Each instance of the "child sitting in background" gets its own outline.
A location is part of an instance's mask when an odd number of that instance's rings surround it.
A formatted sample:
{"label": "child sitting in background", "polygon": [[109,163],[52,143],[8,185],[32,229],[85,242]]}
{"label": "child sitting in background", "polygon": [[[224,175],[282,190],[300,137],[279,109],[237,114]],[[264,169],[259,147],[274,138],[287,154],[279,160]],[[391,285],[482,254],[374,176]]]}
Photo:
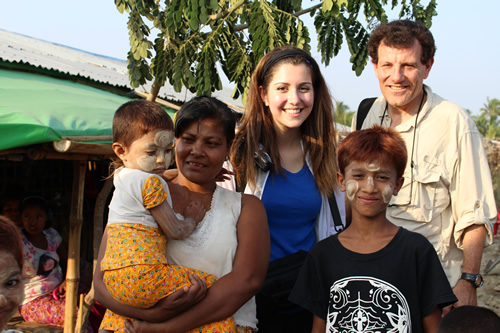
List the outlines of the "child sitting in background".
{"label": "child sitting in background", "polygon": [[403,333],[436,332],[441,316],[441,308],[457,301],[453,293],[434,249],[425,237],[396,226],[386,219],[386,210],[391,197],[397,194],[403,183],[403,174],[407,159],[407,154],[404,141],[395,131],[377,126],[371,129],[351,133],[341,143],[338,150],[339,171],[337,178],[341,191],[345,192],[352,209],[352,224],[339,234],[331,236],[317,244],[309,253],[289,299],[312,312],[314,316],[312,332],[398,332]]}
{"label": "child sitting in background", "polygon": [[24,288],[24,301],[19,311],[26,321],[59,326],[64,327],[65,291],[65,283],[61,263],[66,263],[67,251],[59,233],[50,226],[51,220],[51,213],[47,201],[41,197],[31,196],[24,199],[20,206],[22,227],[22,237],[24,257],[23,276],[26,280]]}
{"label": "child sitting in background", "polygon": [[[185,220],[179,221],[172,208],[168,185],[161,176],[171,164],[174,133],[172,121],[166,112],[155,103],[141,100],[125,103],[116,111],[113,121],[113,149],[120,160],[116,162],[114,177],[115,190],[111,201],[108,221],[99,252],[100,269],[104,272],[103,280],[109,292],[118,302],[136,307],[149,308],[178,289],[190,285],[188,274],[195,274],[207,280],[207,286],[211,286],[216,279],[213,275],[176,265],[169,265],[165,256],[167,237],[174,239],[182,239],[191,234],[205,214],[205,210],[199,202],[193,200],[184,212]],[[100,329],[124,332],[124,318],[112,313],[108,309]],[[205,325],[199,331],[233,332],[235,322],[231,319]]]}
{"label": "child sitting in background", "polygon": [[[58,326],[63,327],[65,315],[65,295],[66,287],[64,275],[67,259],[67,248],[60,235],[55,229],[51,227],[52,217],[51,210],[48,203],[44,198],[37,196],[29,196],[21,201],[20,208],[20,217],[23,226],[21,234],[22,238],[24,262],[23,269],[23,277],[25,281],[24,290],[24,301],[19,310],[21,315],[25,321]],[[91,332],[98,329],[102,317],[100,305],[95,304],[90,315],[86,331]],[[79,283],[78,294],[88,292],[89,286]]]}

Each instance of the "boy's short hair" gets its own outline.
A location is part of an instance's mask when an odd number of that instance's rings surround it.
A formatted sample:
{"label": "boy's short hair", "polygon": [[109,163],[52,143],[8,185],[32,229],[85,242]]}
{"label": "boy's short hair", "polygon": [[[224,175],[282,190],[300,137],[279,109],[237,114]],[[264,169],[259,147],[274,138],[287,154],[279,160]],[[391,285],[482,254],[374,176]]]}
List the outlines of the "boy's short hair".
{"label": "boy's short hair", "polygon": [[496,333],[500,332],[500,318],[496,313],[489,309],[483,307],[473,306],[460,306],[462,307],[455,308],[441,320],[437,333]]}
{"label": "boy's short hair", "polygon": [[397,132],[390,128],[384,128],[378,125],[371,128],[350,133],[340,144],[338,150],[338,158],[339,170],[343,175],[346,167],[352,162],[359,161],[386,163],[392,164],[396,170],[397,175],[397,179],[401,178],[405,169],[407,161],[407,152],[405,143],[401,136]]}

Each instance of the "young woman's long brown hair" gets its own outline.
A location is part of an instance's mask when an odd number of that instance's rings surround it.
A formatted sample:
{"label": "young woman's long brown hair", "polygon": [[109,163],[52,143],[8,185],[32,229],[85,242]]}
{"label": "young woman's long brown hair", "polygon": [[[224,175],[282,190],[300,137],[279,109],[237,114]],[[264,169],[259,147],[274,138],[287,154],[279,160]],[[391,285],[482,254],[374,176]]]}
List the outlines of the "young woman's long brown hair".
{"label": "young woman's long brown hair", "polygon": [[243,116],[231,150],[231,161],[236,173],[237,183],[255,185],[258,170],[254,160],[254,153],[267,152],[271,158],[275,173],[283,172],[281,165],[276,135],[270,110],[264,103],[259,92],[259,86],[266,92],[277,68],[284,63],[296,65],[304,64],[310,68],[314,90],[314,103],[312,111],[301,127],[304,145],[304,152],[308,153],[316,183],[321,193],[328,195],[337,187],[336,180],[337,165],[336,154],[336,139],[333,116],[334,110],[332,99],[325,81],[316,62],[307,52],[292,46],[285,46],[273,50],[264,56],[259,62],[252,75],[248,96],[246,110]]}

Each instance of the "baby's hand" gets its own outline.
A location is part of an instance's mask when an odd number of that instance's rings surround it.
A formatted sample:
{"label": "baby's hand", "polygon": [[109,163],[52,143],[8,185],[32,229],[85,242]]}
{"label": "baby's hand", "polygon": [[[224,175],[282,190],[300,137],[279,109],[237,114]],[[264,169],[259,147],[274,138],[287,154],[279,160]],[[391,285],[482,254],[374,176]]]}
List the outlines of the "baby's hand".
{"label": "baby's hand", "polygon": [[194,220],[197,224],[204,218],[206,211],[206,210],[200,201],[191,201],[186,207],[183,214],[186,219],[190,219]]}

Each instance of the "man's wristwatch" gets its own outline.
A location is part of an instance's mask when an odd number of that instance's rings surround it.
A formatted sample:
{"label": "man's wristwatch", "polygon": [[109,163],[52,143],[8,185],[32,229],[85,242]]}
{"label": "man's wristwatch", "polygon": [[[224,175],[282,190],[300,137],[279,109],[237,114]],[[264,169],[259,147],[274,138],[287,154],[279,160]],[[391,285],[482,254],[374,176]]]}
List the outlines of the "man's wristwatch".
{"label": "man's wristwatch", "polygon": [[461,278],[462,279],[470,282],[475,288],[479,288],[480,287],[484,284],[484,281],[482,275],[480,274],[462,273]]}

